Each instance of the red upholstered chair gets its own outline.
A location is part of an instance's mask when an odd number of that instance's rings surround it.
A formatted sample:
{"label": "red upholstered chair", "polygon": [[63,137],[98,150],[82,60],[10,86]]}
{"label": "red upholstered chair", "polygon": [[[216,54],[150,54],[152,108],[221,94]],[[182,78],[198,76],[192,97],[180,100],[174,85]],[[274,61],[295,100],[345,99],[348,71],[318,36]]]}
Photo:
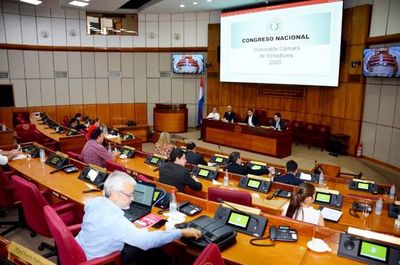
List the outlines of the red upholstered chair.
{"label": "red upholstered chair", "polygon": [[0,236],[3,236],[15,230],[20,227],[24,226],[24,221],[18,197],[17,197],[15,189],[10,180],[8,172],[10,172],[3,169],[3,166],[0,167],[0,215],[4,217],[6,215],[6,211],[10,209],[16,208],[18,207],[19,212],[18,221],[0,221],[0,226],[11,226],[4,231],[0,233]]}
{"label": "red upholstered chair", "polygon": [[230,190],[221,188],[211,187],[209,188],[208,189],[208,200],[213,201],[218,201],[222,199],[222,200],[239,204],[251,207],[252,205],[252,198],[250,193],[246,191],[236,190]]}
{"label": "red upholstered chair", "polygon": [[35,141],[40,144],[54,151],[57,151],[58,149],[58,143],[55,141],[49,138],[38,130],[35,129],[33,132],[34,138],[35,136]]}
{"label": "red upholstered chair", "polygon": [[36,128],[35,124],[20,124],[16,126],[17,139],[18,143],[30,142],[35,141],[35,137],[33,132],[37,129]]}
{"label": "red upholstered chair", "polygon": [[322,152],[324,148],[326,148],[327,143],[330,137],[330,127],[328,126],[322,125],[318,125],[315,131],[315,135],[313,135],[312,140],[313,143],[321,148],[321,150]]}
{"label": "red upholstered chair", "polygon": [[71,227],[67,227],[57,213],[53,208],[49,206],[44,206],[44,215],[48,225],[51,234],[54,239],[58,249],[59,256],[59,260],[61,265],[84,265],[107,264],[114,264],[119,265],[121,264],[120,257],[120,250],[103,257],[97,258],[87,261],[85,253],[75,239],[71,231],[75,232],[80,229],[80,225],[76,225]]}
{"label": "red upholstered chair", "polygon": [[207,246],[200,254],[193,264],[194,265],[223,265],[225,264],[223,260],[219,249],[217,245],[213,243],[212,243],[208,245]]}
{"label": "red upholstered chair", "polygon": [[255,110],[254,115],[258,117],[260,127],[262,125],[266,125],[267,123],[267,116],[266,118],[267,114],[265,110],[256,109],[258,110]]}
{"label": "red upholstered chair", "polygon": [[63,125],[67,127],[69,126],[70,121],[68,117],[66,116],[64,116],[63,119]]}
{"label": "red upholstered chair", "polygon": [[150,179],[149,179],[143,175],[142,174],[138,174],[136,177],[136,180],[146,182],[151,182]]}
{"label": "red upholstered chair", "polygon": [[105,162],[105,166],[107,170],[108,171],[112,172],[116,170],[123,172],[127,173],[126,172],[126,168],[123,166],[111,160],[106,160]]}
{"label": "red upholstered chair", "polygon": [[315,124],[311,123],[306,123],[304,127],[304,141],[308,148],[310,148],[313,142],[313,138],[316,134],[317,127],[319,127]]}
{"label": "red upholstered chair", "polygon": [[[14,174],[11,178],[11,180],[22,203],[23,211],[26,223],[30,229],[36,233],[46,237],[51,238],[52,236],[46,221],[43,210],[44,206],[49,205],[45,198],[34,184]],[[76,224],[81,222],[78,217],[82,216],[79,211],[82,209],[76,204],[72,202],[62,202],[50,205],[60,216],[60,217],[66,225]],[[46,243],[42,242],[39,247],[39,251],[45,248],[49,248],[52,252],[42,255],[46,258],[57,254],[57,253],[54,247]]]}
{"label": "red upholstered chair", "polygon": [[68,156],[71,158],[76,160],[81,161],[80,156],[80,154],[78,154],[72,151],[67,151]]}
{"label": "red upholstered chair", "polygon": [[242,119],[240,114],[236,113],[236,117],[234,122],[238,123],[236,122],[242,122]]}
{"label": "red upholstered chair", "polygon": [[292,129],[292,134],[293,140],[296,145],[300,142],[300,143],[304,141],[304,127],[303,122],[299,121],[293,121],[291,125]]}
{"label": "red upholstered chair", "polygon": [[266,120],[266,125],[268,126],[272,126],[273,122],[274,122],[274,118],[272,117],[267,117]]}

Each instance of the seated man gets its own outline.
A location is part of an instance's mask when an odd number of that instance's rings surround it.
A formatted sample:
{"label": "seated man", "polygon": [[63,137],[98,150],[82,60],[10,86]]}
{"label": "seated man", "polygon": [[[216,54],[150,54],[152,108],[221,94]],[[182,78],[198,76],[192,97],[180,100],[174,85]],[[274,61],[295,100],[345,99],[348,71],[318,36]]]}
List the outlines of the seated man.
{"label": "seated man", "polygon": [[0,166],[6,165],[8,162],[21,153],[19,150],[15,149],[12,150],[8,151],[6,151],[0,150]]}
{"label": "seated man", "polygon": [[223,118],[221,120],[225,122],[234,123],[236,120],[236,114],[232,111],[232,107],[233,106],[229,105],[227,106],[227,110],[224,114]]}
{"label": "seated man", "polygon": [[304,182],[300,179],[295,177],[295,175],[297,172],[298,166],[296,162],[292,160],[291,160],[286,163],[286,169],[287,173],[285,175],[276,177],[274,178],[274,182],[279,182],[297,186]]}
{"label": "seated man", "polygon": [[83,221],[80,232],[76,237],[77,242],[82,248],[88,260],[107,255],[115,251],[122,251],[121,256],[122,264],[166,264],[165,261],[169,257],[162,253],[160,247],[182,237],[188,237],[201,238],[201,231],[192,228],[184,229],[177,229],[169,231],[154,231],[150,232],[146,229],[139,229],[125,217],[122,209],[128,209],[133,199],[134,186],[136,182],[133,178],[125,173],[118,171],[114,171],[106,180],[104,186],[104,196],[91,199],[85,204]]}
{"label": "seated man", "polygon": [[286,129],[286,125],[284,121],[281,118],[281,114],[278,112],[274,114],[274,121],[272,122],[272,126],[277,130],[281,131]]}
{"label": "seated man", "polygon": [[111,154],[102,144],[104,140],[104,132],[99,128],[97,128],[92,131],[91,138],[89,141],[87,141],[80,154],[80,159],[85,163],[90,164],[94,164],[103,168],[106,160],[115,160],[115,158],[121,154],[118,152],[114,152]]}
{"label": "seated man", "polygon": [[186,157],[187,163],[189,163],[195,165],[201,164],[203,165],[207,165],[207,162],[204,160],[203,155],[199,154],[195,152],[196,144],[192,142],[190,142],[186,144]]}
{"label": "seated man", "polygon": [[207,119],[214,120],[218,120],[216,121],[220,120],[220,114],[218,112],[216,107],[213,107],[212,112],[210,112],[206,118]]}
{"label": "seated man", "polygon": [[239,152],[232,152],[229,156],[228,164],[227,168],[228,172],[244,175],[250,174],[255,175],[264,175],[269,174],[269,169],[267,168],[259,170],[253,170],[245,164],[242,164],[241,157]]}
{"label": "seated man", "polygon": [[75,129],[77,131],[84,130],[85,128],[85,126],[79,123],[79,120],[75,118],[72,118],[70,121],[69,125],[68,127],[72,129]]}
{"label": "seated man", "polygon": [[254,127],[255,126],[259,126],[258,121],[258,119],[254,114],[252,109],[248,109],[248,113],[246,114],[248,114],[244,121],[244,123],[245,123],[250,126]]}
{"label": "seated man", "polygon": [[193,178],[191,176],[189,171],[185,168],[186,160],[185,154],[180,148],[174,148],[170,154],[170,162],[165,163],[160,167],[159,182],[173,186],[175,186],[180,192],[184,191],[185,186],[189,186],[192,189],[198,191],[202,190],[202,184]]}

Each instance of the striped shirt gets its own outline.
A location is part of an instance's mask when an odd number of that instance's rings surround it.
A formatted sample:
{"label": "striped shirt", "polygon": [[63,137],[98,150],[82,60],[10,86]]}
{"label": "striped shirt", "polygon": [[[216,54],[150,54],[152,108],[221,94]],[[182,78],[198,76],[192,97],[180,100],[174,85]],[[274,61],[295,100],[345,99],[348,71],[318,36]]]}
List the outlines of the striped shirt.
{"label": "striped shirt", "polygon": [[100,144],[95,141],[97,140],[89,140],[84,146],[80,155],[80,158],[84,163],[98,165],[96,166],[104,167],[105,161],[108,160],[113,160],[113,156],[112,154],[108,152],[106,148]]}

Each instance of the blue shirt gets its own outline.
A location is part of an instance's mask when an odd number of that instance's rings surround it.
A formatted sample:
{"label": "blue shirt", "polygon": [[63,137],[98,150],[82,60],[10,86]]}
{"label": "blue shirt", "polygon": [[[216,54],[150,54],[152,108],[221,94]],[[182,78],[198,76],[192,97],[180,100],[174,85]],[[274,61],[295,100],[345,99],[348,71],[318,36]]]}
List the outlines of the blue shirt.
{"label": "blue shirt", "polygon": [[180,230],[164,231],[156,231],[150,232],[146,229],[139,229],[124,216],[124,212],[115,204],[110,200],[105,197],[99,197],[88,201],[85,206],[85,213],[83,219],[81,230],[76,237],[77,242],[82,248],[88,260],[107,255],[115,251],[119,251],[123,249],[125,243],[139,248],[145,250],[162,246],[172,241],[180,238],[181,234]]}

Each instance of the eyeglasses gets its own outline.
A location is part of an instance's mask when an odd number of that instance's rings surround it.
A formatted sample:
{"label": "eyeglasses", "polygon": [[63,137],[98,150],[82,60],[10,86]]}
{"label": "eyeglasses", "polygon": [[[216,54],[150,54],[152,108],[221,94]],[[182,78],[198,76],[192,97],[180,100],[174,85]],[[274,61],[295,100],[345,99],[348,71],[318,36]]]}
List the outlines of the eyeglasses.
{"label": "eyeglasses", "polygon": [[127,193],[122,191],[118,191],[121,193],[125,195],[130,198],[133,198],[134,194],[132,193]]}

